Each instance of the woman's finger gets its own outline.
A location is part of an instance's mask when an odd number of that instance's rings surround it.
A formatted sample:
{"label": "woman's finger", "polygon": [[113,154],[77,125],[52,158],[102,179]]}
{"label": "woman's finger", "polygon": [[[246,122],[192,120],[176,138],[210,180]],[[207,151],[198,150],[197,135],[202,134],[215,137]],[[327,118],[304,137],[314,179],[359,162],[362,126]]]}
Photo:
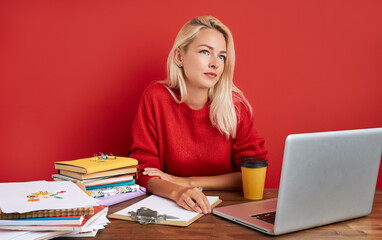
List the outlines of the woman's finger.
{"label": "woman's finger", "polygon": [[164,180],[171,181],[170,175],[165,173],[162,171],[158,169],[154,168],[146,168],[144,172],[143,171],[143,175],[153,176],[157,176]]}
{"label": "woman's finger", "polygon": [[207,200],[207,204],[204,200],[204,198],[206,198],[203,193],[203,196],[198,196],[195,200],[198,206],[200,207],[204,214],[208,214],[209,212],[209,204]]}
{"label": "woman's finger", "polygon": [[144,172],[162,172],[158,169],[154,168],[146,168],[145,167]]}
{"label": "woman's finger", "polygon": [[192,211],[199,212],[197,213],[202,213],[202,211],[198,204],[189,197],[184,200],[184,201],[187,205],[188,207],[192,209]]}
{"label": "woman's finger", "polygon": [[155,175],[159,175],[163,174],[163,172],[157,169],[153,168],[146,168],[143,173],[145,175],[150,175],[148,176]]}
{"label": "woman's finger", "polygon": [[203,198],[202,199],[206,207],[207,212],[210,213],[212,212],[210,204],[207,198],[208,197],[203,196],[205,197]]}
{"label": "woman's finger", "polygon": [[146,168],[145,167],[144,172],[163,172],[159,170],[160,169],[152,168]]}

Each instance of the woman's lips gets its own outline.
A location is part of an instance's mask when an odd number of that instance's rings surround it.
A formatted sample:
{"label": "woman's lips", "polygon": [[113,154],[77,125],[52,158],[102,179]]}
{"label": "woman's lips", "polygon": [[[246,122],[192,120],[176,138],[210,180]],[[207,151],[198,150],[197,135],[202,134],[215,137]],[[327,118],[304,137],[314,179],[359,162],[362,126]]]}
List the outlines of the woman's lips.
{"label": "woman's lips", "polygon": [[206,72],[208,73],[203,73],[210,78],[214,78],[218,75],[216,73],[210,72]]}

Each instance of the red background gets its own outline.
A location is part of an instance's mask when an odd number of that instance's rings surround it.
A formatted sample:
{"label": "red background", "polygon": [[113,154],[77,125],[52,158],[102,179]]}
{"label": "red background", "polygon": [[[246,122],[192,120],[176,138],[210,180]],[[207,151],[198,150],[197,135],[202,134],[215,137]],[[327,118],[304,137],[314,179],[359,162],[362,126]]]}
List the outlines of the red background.
{"label": "red background", "polygon": [[[233,32],[237,55],[235,82],[245,93],[254,108],[258,132],[265,138],[269,153],[270,165],[267,178],[267,187],[278,187],[285,138],[288,134],[297,133],[378,127],[382,127],[382,1],[317,0],[229,1],[223,0],[163,1],[88,1],[67,0],[63,1],[0,1],[0,104],[1,109],[0,128],[0,151],[1,157],[0,182],[40,180],[50,180],[50,175],[56,172],[53,165],[54,161],[69,160],[92,156],[99,152],[127,155],[131,144],[131,128],[142,91],[151,81],[165,79],[166,59],[177,32],[186,21],[197,15],[213,15],[223,21]],[[380,172],[378,187],[382,187]]]}

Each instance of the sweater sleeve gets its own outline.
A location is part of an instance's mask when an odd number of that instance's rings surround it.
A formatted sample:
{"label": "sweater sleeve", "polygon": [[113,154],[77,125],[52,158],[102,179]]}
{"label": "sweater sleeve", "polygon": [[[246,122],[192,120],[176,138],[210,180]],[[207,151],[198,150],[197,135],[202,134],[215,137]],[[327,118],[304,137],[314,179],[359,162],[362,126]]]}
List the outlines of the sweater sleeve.
{"label": "sweater sleeve", "polygon": [[240,103],[238,114],[238,121],[236,137],[233,141],[232,146],[232,172],[240,171],[241,167],[241,163],[243,159],[250,157],[267,159],[267,151],[264,146],[264,138],[259,137],[258,133],[255,128],[253,119],[252,114],[244,104]]}
{"label": "sweater sleeve", "polygon": [[[132,135],[133,143],[131,149],[131,153],[130,157],[134,158],[138,160],[138,165],[140,170],[142,170],[147,167],[151,167],[160,169],[158,138],[157,125],[156,125],[153,102],[149,94],[146,90],[143,94],[133,125],[132,131]],[[141,171],[140,171],[138,175],[138,184],[142,186],[147,188],[147,182],[151,177],[143,175]]]}

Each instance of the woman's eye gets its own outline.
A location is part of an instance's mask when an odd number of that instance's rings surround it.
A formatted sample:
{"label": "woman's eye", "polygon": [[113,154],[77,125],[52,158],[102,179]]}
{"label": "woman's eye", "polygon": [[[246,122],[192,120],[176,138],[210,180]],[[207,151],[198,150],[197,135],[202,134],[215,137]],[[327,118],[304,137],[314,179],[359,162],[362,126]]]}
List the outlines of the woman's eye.
{"label": "woman's eye", "polygon": [[206,50],[202,50],[199,52],[205,55],[209,54],[208,53],[208,51]]}
{"label": "woman's eye", "polygon": [[224,61],[226,58],[226,56],[222,55],[221,56],[220,54],[219,59]]}

